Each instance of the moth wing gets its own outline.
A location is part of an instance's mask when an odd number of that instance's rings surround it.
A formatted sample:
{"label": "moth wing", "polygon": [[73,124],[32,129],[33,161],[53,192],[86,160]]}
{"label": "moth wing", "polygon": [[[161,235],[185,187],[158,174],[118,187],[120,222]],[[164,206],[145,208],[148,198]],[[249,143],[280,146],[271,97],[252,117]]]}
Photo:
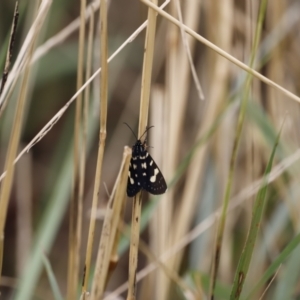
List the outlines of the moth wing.
{"label": "moth wing", "polygon": [[[165,193],[167,189],[167,185],[162,173],[153,159],[149,153],[148,153],[147,157],[146,155],[144,166],[148,167],[147,168],[145,173],[148,175],[143,177],[144,173],[142,173],[142,177],[145,178],[146,176],[146,180],[143,180],[143,189],[154,195],[159,195]],[[142,172],[144,171],[142,167]]]}
{"label": "moth wing", "polygon": [[128,197],[132,197],[136,195],[142,188],[142,184],[140,181],[140,162],[138,158],[135,160],[131,159],[128,174],[127,193]]}

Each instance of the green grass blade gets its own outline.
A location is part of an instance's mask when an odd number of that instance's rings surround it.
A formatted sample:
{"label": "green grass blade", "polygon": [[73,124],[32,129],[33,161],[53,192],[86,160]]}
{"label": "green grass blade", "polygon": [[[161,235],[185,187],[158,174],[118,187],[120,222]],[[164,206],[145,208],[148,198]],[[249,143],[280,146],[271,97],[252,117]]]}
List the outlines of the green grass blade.
{"label": "green grass blade", "polygon": [[235,275],[234,282],[230,298],[231,300],[235,299],[239,299],[240,297],[247,274],[251,260],[254,248],[255,242],[257,238],[260,227],[261,220],[263,215],[266,199],[267,187],[268,189],[267,180],[267,175],[270,173],[277,146],[278,145],[281,132],[281,129],[277,136],[270,158],[267,166],[265,172],[264,181],[256,197],[254,205],[252,218],[250,228],[246,242],[242,253],[239,262]]}
{"label": "green grass blade", "polygon": [[250,293],[245,299],[246,300],[257,299],[254,297],[259,290],[267,283],[276,272],[280,266],[287,258],[300,244],[300,233],[294,237],[286,247],[274,261],[266,271],[264,274]]}
{"label": "green grass blade", "polygon": [[43,261],[49,280],[52,289],[53,295],[55,300],[63,300],[63,298],[58,285],[57,281],[53,272],[53,270],[49,261],[46,255],[44,253],[42,256]]}
{"label": "green grass blade", "polygon": [[279,279],[280,279],[277,283],[277,285],[273,295],[272,299],[276,300],[287,299],[295,299],[295,292],[297,295],[297,285],[299,282],[299,277],[300,269],[299,267],[300,263],[299,259],[300,255],[300,245],[298,245],[294,250],[293,252],[286,263],[283,269],[284,270],[281,270]]}

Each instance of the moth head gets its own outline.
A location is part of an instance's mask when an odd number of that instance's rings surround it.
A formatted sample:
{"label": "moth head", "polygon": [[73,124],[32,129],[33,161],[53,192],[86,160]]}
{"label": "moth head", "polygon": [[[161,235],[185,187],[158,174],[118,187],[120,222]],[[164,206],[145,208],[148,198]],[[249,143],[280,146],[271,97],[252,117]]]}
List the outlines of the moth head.
{"label": "moth head", "polygon": [[134,145],[133,145],[132,149],[133,155],[139,155],[145,152],[145,147],[144,143],[143,143],[139,140],[138,139]]}

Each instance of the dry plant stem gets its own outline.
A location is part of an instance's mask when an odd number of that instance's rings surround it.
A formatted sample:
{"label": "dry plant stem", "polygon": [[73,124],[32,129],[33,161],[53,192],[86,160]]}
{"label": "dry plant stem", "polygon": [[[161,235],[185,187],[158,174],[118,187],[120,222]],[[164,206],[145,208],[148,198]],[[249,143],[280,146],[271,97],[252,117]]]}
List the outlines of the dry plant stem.
{"label": "dry plant stem", "polygon": [[[184,45],[180,41],[180,32],[181,26],[178,28],[171,23],[169,25],[169,41],[167,49],[170,48],[167,73],[168,83],[167,89],[168,93],[167,102],[170,112],[168,117],[170,118],[169,125],[169,132],[167,137],[169,141],[168,146],[169,150],[166,159],[168,162],[168,176],[171,177],[176,172],[179,154],[181,148],[183,130],[182,130],[188,98],[190,79],[190,66]],[[173,209],[176,213],[176,223],[172,222],[174,215],[171,218],[168,236],[170,241],[168,246],[163,250],[168,249],[182,237],[188,229],[191,217],[188,214],[189,210],[192,215],[195,211],[195,205],[192,200],[196,198],[190,196],[186,198],[185,195],[181,199],[185,199],[180,210],[177,206]],[[184,18],[187,23],[189,28],[197,28],[201,7],[199,1],[186,1],[183,8],[185,13]],[[168,267],[173,270],[177,270],[181,258],[178,256],[168,260]],[[168,204],[172,212],[174,197],[174,190],[171,189],[167,195]],[[193,50],[195,45],[195,39],[185,34],[190,49]],[[166,294],[169,290],[170,281],[164,286],[165,294],[159,295],[162,299],[167,298]],[[176,3],[174,0],[172,13],[177,15]],[[192,179],[197,180],[196,178],[189,178],[188,183],[193,182]],[[195,170],[200,170],[200,168],[192,168]],[[161,288],[157,291],[160,292]],[[157,283],[160,285],[163,283]]]}
{"label": "dry plant stem", "polygon": [[[226,219],[227,213],[231,192],[231,190],[235,168],[235,163],[237,158],[239,143],[241,138],[241,134],[244,122],[247,104],[251,85],[253,77],[249,73],[245,85],[245,91],[243,95],[240,111],[238,118],[238,122],[234,140],[233,148],[230,162],[229,171],[224,198],[220,220],[217,231],[216,247],[215,249],[211,281],[210,294],[212,300],[214,299],[214,291],[216,282],[220,259],[222,243],[223,236],[225,228]],[[253,67],[260,39],[262,29],[262,25],[265,15],[266,8],[267,4],[267,0],[261,1],[258,23],[256,30],[254,43],[252,49],[250,63],[250,67]]]}
{"label": "dry plant stem", "polygon": [[31,38],[28,38],[28,53],[26,53],[26,57],[24,60],[25,68],[24,77],[22,81],[21,88],[17,103],[15,116],[12,130],[7,152],[7,156],[5,162],[5,170],[7,170],[7,175],[1,186],[0,195],[0,276],[2,272],[3,249],[4,243],[4,231],[7,211],[13,179],[14,173],[14,163],[20,138],[23,117],[25,102],[27,94],[28,83],[30,72],[30,67],[29,63],[31,59],[33,53],[34,45],[36,39],[40,31],[42,25],[42,21],[46,16],[50,7],[51,1],[43,1],[40,6],[36,17],[34,23],[31,28],[30,32]]}
{"label": "dry plant stem", "polygon": [[[0,89],[0,97],[2,93],[2,92],[6,82],[11,62],[12,54],[15,38],[17,25],[18,21],[19,13],[18,9],[19,5],[18,6],[18,1],[16,1],[13,19],[13,22],[11,30],[9,42],[8,47],[5,64],[4,71],[2,77]],[[1,110],[1,106],[0,104],[0,108]],[[1,116],[1,112],[0,110],[0,114]]]}
{"label": "dry plant stem", "polygon": [[[0,197],[0,276],[2,272],[3,253],[4,245],[4,231],[7,212],[13,180],[14,174],[14,160],[16,156],[20,138],[24,109],[27,92],[30,69],[28,65],[27,65],[21,87],[20,93],[18,98],[16,110],[12,129],[5,162],[5,168],[7,171],[7,175],[4,180],[1,186]],[[33,46],[34,44],[31,45],[30,53],[32,54]]]}
{"label": "dry plant stem", "polygon": [[[68,276],[67,299],[71,300],[76,298],[79,272],[79,258],[81,234],[82,218],[82,198],[80,199],[80,186],[83,179],[80,170],[81,161],[84,157],[81,155],[82,147],[81,149],[82,141],[82,94],[77,96],[76,105],[74,131],[73,178],[72,194],[71,198],[70,209],[69,245],[68,266]],[[81,0],[79,40],[77,77],[77,90],[82,86],[83,82],[84,52],[85,44],[85,18],[86,0]]]}
{"label": "dry plant stem", "polygon": [[[86,76],[85,80],[87,81],[91,76],[92,70],[93,50],[94,34],[94,13],[93,6],[91,7],[92,11],[89,26],[88,40],[87,55],[87,61]],[[84,97],[84,101],[83,128],[83,155],[85,158],[86,154],[86,142],[87,138],[88,122],[89,102],[90,94],[90,85],[85,89]]]}
{"label": "dry plant stem", "polygon": [[101,59],[100,94],[100,125],[99,144],[94,188],[92,204],[91,215],[88,238],[84,271],[82,291],[84,294],[87,290],[87,286],[90,269],[92,250],[94,237],[96,219],[95,214],[97,207],[100,188],[102,165],[105,145],[106,135],[107,109],[108,81],[108,63],[107,58],[108,54],[107,45],[107,0],[101,0],[100,5],[100,35],[101,51],[100,55]]}
{"label": "dry plant stem", "polygon": [[126,300],[136,300],[136,278],[138,258],[139,239],[140,231],[141,208],[142,206],[142,192],[140,192],[134,196],[133,203],[132,217],[131,228],[130,247],[129,260],[129,271],[128,288],[128,292]]}
{"label": "dry plant stem", "polygon": [[180,23],[180,29],[182,40],[188,59],[191,71],[198,95],[199,99],[204,100],[204,96],[196,71],[193,61],[191,51],[188,42],[186,33],[182,27],[183,22],[181,9],[179,0],[176,0],[175,2],[178,16]]}
{"label": "dry plant stem", "polygon": [[[148,9],[148,26],[146,32],[145,44],[144,48],[144,52],[143,69],[141,87],[140,108],[139,131],[138,136],[141,136],[143,132],[144,132],[148,122],[148,117],[149,105],[151,82],[152,73],[153,59],[154,48],[156,25],[156,13],[152,9]],[[154,1],[155,3],[158,1]]]}
{"label": "dry plant stem", "polygon": [[157,12],[162,16],[170,21],[179,27],[181,26],[185,31],[197,40],[204,44],[213,50],[217,53],[230,61],[239,67],[270,86],[271,86],[282,92],[283,94],[296,101],[300,103],[300,97],[299,97],[282,87],[266,77],[262,75],[258,72],[240,61],[234,57],[212,43],[207,40],[184,24],[181,25],[180,21],[179,21],[148,0],[139,0],[153,9]]}
{"label": "dry plant stem", "polygon": [[[84,191],[85,172],[86,154],[87,138],[88,130],[89,110],[89,106],[90,90],[91,86],[89,85],[86,89],[84,95],[83,118],[83,131],[82,135],[83,139],[80,163],[80,177],[81,179],[79,189],[79,198],[81,202],[83,201]],[[90,18],[88,38],[87,56],[86,80],[91,76],[92,66],[92,58],[93,46],[94,38],[93,40],[94,30],[94,13],[92,13]],[[93,5],[92,8],[93,10]]]}
{"label": "dry plant stem", "polygon": [[[88,130],[89,108],[90,88],[90,84],[86,89],[84,95],[84,100],[83,123],[83,131],[82,156],[81,161],[80,172],[82,173],[82,177],[85,178],[85,170],[86,152],[87,134]],[[87,60],[86,81],[91,76],[92,66],[92,55],[93,45],[94,39],[93,41],[94,27],[94,15],[93,6],[91,6],[92,11],[90,19],[89,28],[88,42],[87,53]],[[81,296],[80,300],[86,300],[90,299],[88,293],[84,292]],[[84,180],[82,180],[82,184],[80,186],[80,197],[82,197],[83,199],[84,187]]]}
{"label": "dry plant stem", "polygon": [[[164,173],[167,179],[172,177],[176,168],[176,161],[178,153],[177,142],[180,137],[180,131],[178,131],[182,123],[184,111],[183,97],[184,91],[182,88],[183,83],[181,79],[186,70],[181,70],[183,61],[179,56],[179,51],[181,44],[179,41],[180,37],[178,28],[171,23],[167,23],[166,54],[166,87],[165,116],[166,134],[164,138],[167,142],[165,144],[166,150],[163,165],[164,169]],[[157,208],[156,217],[160,219],[159,222],[162,223],[155,237],[157,240],[157,249],[156,254],[159,255],[163,253],[166,249],[170,248],[171,243],[172,221],[172,217],[174,197],[174,189],[170,189],[162,198]],[[158,270],[154,275],[155,298],[160,299],[165,299],[168,292],[169,280],[161,270]],[[170,14],[176,14],[175,5],[175,1],[172,1],[169,8]],[[172,268],[171,264],[168,261],[168,267]]]}
{"label": "dry plant stem", "polygon": [[[121,231],[120,229],[123,224],[123,217],[126,206],[126,203],[127,197],[125,197],[123,203],[122,201],[122,206],[119,214],[119,218],[117,215],[116,220],[118,217],[118,224],[117,229],[118,229],[115,235],[111,252],[109,264],[109,268],[108,272],[107,281],[108,281],[115,269],[117,265],[119,259],[118,250],[121,233]],[[126,173],[126,179],[125,184],[127,189],[127,187],[128,173],[127,175]],[[126,195],[126,192],[123,194]],[[127,170],[129,169],[124,169]]]}
{"label": "dry plant stem", "polygon": [[120,221],[121,212],[125,199],[127,183],[129,163],[131,158],[131,150],[127,145],[124,149],[123,158],[120,170],[114,189],[107,206],[105,214],[105,219],[103,225],[101,237],[99,245],[96,263],[94,276],[92,285],[91,300],[103,299],[105,288],[107,281],[110,261],[110,257],[113,249],[113,245],[117,234],[118,225]]}
{"label": "dry plant stem", "polygon": [[[146,32],[144,55],[141,86],[140,108],[139,123],[139,131],[138,136],[141,136],[145,129],[147,125],[148,121],[149,101],[150,97],[151,79],[152,74],[153,58],[155,37],[156,25],[156,13],[152,9],[148,9],[148,26]],[[136,277],[136,272],[138,256],[138,248],[140,225],[141,212],[142,198],[142,192],[139,192],[134,198],[134,202],[132,216],[131,241],[130,245],[129,282],[129,288],[127,296],[127,300],[131,300],[135,299]],[[153,2],[157,5],[157,0]]]}
{"label": "dry plant stem", "polygon": [[[88,86],[85,91],[84,94],[83,117],[82,143],[82,147],[80,163],[80,176],[79,195],[80,203],[84,202],[83,201],[84,190],[85,172],[86,152],[87,134],[88,130],[89,104],[90,90],[91,86]],[[88,38],[87,55],[87,60],[86,77],[85,75],[86,81],[91,76],[92,64],[93,37],[94,29],[94,14],[92,13],[90,18]]]}
{"label": "dry plant stem", "polygon": [[[169,153],[167,150],[169,146],[167,142],[163,142],[168,140],[167,130],[168,126],[168,114],[171,112],[165,108],[165,89],[156,85],[155,84],[152,88],[150,107],[151,112],[150,117],[149,124],[155,124],[155,133],[150,136],[149,145],[156,145],[151,151],[154,158],[158,166],[161,166],[163,172],[166,178],[171,178],[172,174],[166,174],[167,156]],[[157,257],[170,247],[170,230],[172,227],[172,206],[169,200],[172,193],[168,192],[162,196],[157,204],[155,212],[152,217],[149,226],[150,236],[149,241],[151,249]],[[166,294],[166,283],[169,279],[163,271],[159,270],[147,279],[149,280],[144,280],[142,285],[141,294],[149,296],[144,298],[145,300],[156,299],[165,299],[164,295]]]}
{"label": "dry plant stem", "polygon": [[[181,37],[178,28],[171,23],[169,23],[167,66],[167,80],[168,84],[167,89],[167,103],[170,107],[165,110],[170,111],[165,119],[170,118],[169,129],[169,134],[164,138],[168,141],[169,155],[164,159],[168,161],[167,178],[172,176],[176,169],[178,162],[178,153],[175,149],[180,149],[182,124],[185,116],[185,108],[187,104],[187,94],[189,90],[190,74],[190,66],[185,41],[192,52],[194,46],[195,40],[181,31]],[[167,239],[171,240],[168,245],[165,242],[165,247],[159,254],[165,252],[165,249],[168,249],[184,235],[188,229],[190,217],[184,212],[191,211],[192,215],[196,209],[194,204],[192,209],[187,209],[188,203],[188,199],[192,199],[192,197],[184,198],[185,200],[182,209],[175,208],[178,212],[177,216],[181,218],[179,222],[176,218],[176,224],[172,224],[168,229]],[[185,13],[184,18],[189,28],[196,28],[199,20],[199,11],[200,7],[197,1],[184,2],[183,9]],[[156,286],[158,295],[156,299],[165,299],[169,286],[169,279],[160,271],[156,277]],[[167,194],[165,199],[158,205],[168,205],[172,212],[173,190],[170,190]],[[166,262],[169,269],[176,270],[180,260],[179,255]],[[180,7],[176,6],[176,1],[174,1],[172,6],[173,10],[171,14],[175,15],[180,12]],[[184,44],[180,43],[180,37],[184,38]],[[186,225],[181,226],[183,220]]]}

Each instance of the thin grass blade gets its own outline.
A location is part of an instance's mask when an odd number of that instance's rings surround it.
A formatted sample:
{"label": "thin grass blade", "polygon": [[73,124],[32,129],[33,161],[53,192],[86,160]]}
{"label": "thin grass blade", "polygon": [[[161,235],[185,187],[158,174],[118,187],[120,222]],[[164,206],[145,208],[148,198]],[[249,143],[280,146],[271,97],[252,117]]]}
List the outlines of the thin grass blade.
{"label": "thin grass blade", "polygon": [[242,253],[240,259],[235,275],[233,287],[231,294],[230,299],[239,299],[240,297],[247,274],[251,260],[256,240],[259,232],[261,220],[263,215],[266,201],[266,195],[268,186],[266,177],[270,173],[275,154],[275,152],[279,142],[281,131],[281,129],[277,136],[270,158],[267,166],[265,172],[265,178],[255,200],[250,228],[246,242]]}

